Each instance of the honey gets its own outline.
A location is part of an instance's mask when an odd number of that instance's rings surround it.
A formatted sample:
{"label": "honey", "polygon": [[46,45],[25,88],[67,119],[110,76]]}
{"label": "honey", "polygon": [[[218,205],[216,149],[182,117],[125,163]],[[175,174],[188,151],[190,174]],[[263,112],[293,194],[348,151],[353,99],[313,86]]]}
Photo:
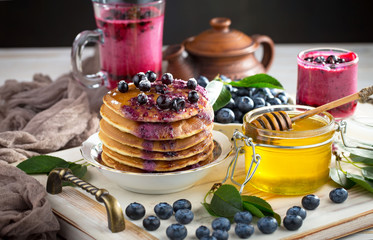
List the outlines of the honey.
{"label": "honey", "polygon": [[[284,106],[271,106],[265,108],[254,110],[245,115],[244,119],[243,130],[244,134],[252,139],[255,145],[255,153],[259,155],[261,159],[255,172],[249,183],[259,190],[272,193],[286,195],[298,195],[313,192],[325,183],[329,178],[329,165],[331,160],[332,142],[335,129],[334,118],[328,113],[324,112],[307,119],[301,120],[293,124],[293,129],[286,131],[279,131],[259,129],[249,123],[258,116],[266,112],[283,110]],[[301,106],[286,106],[286,111],[290,117],[311,109],[311,107]],[[245,145],[245,162],[246,172],[248,171],[252,161],[253,152],[251,147]]]}

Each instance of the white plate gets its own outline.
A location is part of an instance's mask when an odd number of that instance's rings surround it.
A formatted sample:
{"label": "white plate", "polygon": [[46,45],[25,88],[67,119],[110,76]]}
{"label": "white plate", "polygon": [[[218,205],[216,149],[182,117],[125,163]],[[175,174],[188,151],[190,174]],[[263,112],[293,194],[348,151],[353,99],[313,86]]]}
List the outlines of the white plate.
{"label": "white plate", "polygon": [[180,191],[190,187],[199,180],[206,176],[213,168],[227,159],[232,148],[232,144],[227,137],[227,136],[220,132],[213,131],[213,138],[221,148],[221,153],[217,156],[215,161],[204,166],[188,170],[165,173],[139,173],[127,172],[110,168],[103,165],[98,162],[97,159],[101,151],[101,142],[97,132],[91,136],[82,144],[81,151],[83,158],[96,167],[103,175],[123,188],[130,191],[149,194],[165,194]]}

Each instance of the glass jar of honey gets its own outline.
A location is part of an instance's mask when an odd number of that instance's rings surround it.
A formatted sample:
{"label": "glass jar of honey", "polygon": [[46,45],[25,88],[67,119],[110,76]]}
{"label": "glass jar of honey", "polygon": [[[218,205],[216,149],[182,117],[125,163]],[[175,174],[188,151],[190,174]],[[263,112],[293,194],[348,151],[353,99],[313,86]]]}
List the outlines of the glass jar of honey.
{"label": "glass jar of honey", "polygon": [[[244,116],[243,129],[244,135],[250,138],[254,144],[255,148],[247,145],[243,147],[245,151],[245,161],[246,173],[251,174],[249,171],[255,171],[249,183],[261,191],[284,195],[298,195],[313,192],[329,180],[329,166],[331,159],[333,137],[336,129],[336,125],[333,116],[326,112],[321,113],[306,119],[295,122],[292,130],[280,131],[255,128],[250,122],[264,113],[272,111],[286,111],[290,117],[299,114],[312,108],[312,107],[296,105],[280,105],[265,107],[251,111]],[[255,160],[253,156],[253,151],[260,156],[260,161],[255,169],[250,167]]]}

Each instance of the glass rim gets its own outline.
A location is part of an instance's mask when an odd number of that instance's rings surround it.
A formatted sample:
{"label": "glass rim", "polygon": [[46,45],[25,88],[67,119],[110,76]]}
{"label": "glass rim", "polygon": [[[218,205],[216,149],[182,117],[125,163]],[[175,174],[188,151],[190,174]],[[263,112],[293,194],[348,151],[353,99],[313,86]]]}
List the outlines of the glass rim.
{"label": "glass rim", "polygon": [[[320,65],[319,63],[315,63],[304,60],[301,56],[307,55],[306,54],[306,53],[318,51],[319,52],[335,52],[346,53],[353,52],[356,57],[354,60],[347,62],[337,64],[339,66],[347,66],[355,64],[359,61],[359,57],[357,53],[350,50],[345,49],[341,48],[332,48],[325,47],[321,48],[313,48],[304,50],[298,53],[297,58],[298,62],[303,63],[307,63],[307,65],[317,66],[321,66]],[[324,65],[336,65],[336,64],[332,64],[328,63]]]}
{"label": "glass rim", "polygon": [[138,0],[127,1],[123,0],[92,0],[92,3],[104,6],[126,7],[137,6],[142,7],[149,6],[160,5],[166,2],[166,0],[146,0],[142,2]]}

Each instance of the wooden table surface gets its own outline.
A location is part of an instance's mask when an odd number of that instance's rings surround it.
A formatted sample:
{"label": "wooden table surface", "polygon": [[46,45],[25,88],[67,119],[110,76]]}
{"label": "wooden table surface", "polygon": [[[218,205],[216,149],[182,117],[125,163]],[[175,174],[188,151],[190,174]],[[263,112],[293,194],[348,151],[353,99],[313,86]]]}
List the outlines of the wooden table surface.
{"label": "wooden table surface", "polygon": [[[70,70],[70,48],[39,48],[35,49],[0,49],[0,86],[8,79],[16,79],[20,81],[30,81],[34,73],[41,73],[47,75],[54,79]],[[297,70],[296,57],[297,53],[306,49],[318,47],[335,47],[348,49],[355,52],[359,55],[359,69],[358,88],[360,89],[373,84],[373,43],[368,43],[364,44],[277,44],[274,62],[269,72],[269,74],[276,78],[283,84],[286,91],[295,96],[296,86]],[[123,208],[131,201],[144,201],[148,211],[153,206],[160,201],[166,201],[171,202],[179,198],[191,198],[197,206],[203,199],[203,194],[206,193],[212,183],[219,181],[224,174],[224,166],[222,166],[216,176],[211,176],[196,185],[192,191],[188,190],[166,196],[167,195],[154,195],[150,199],[148,195],[136,194],[120,189],[116,185],[109,182],[93,167],[89,167],[89,172],[92,176],[93,183],[99,187],[103,187],[107,189],[115,195],[120,196],[120,200]],[[286,198],[285,206],[282,198],[269,198],[270,203],[274,206],[275,210],[284,215],[286,208],[298,203],[301,197]],[[373,200],[373,195],[364,193],[358,190],[353,190],[352,196],[364,196],[360,200],[356,200],[356,204],[353,206],[357,212],[373,211],[373,206],[367,209],[362,209],[357,206],[365,206]],[[304,224],[299,232],[295,232],[293,236],[302,236],[301,233],[312,230],[313,221],[319,230],[321,228],[324,220],[326,225],[330,225],[326,216],[320,219],[311,216],[309,221]],[[78,147],[53,154],[71,161],[81,158]],[[373,229],[369,229],[344,238],[348,239],[373,239]],[[195,214],[201,214],[196,224],[207,220],[206,225],[210,224],[211,219],[200,205],[195,207],[196,210]],[[283,229],[277,234],[266,236],[256,233],[255,239],[273,239],[290,237]],[[72,239],[80,231],[73,231],[68,225],[64,225],[62,231],[62,235]],[[338,211],[330,214],[330,217],[337,217],[341,214],[349,214],[342,206]],[[195,225],[187,226],[189,232],[188,236],[192,239],[195,239],[193,230],[197,227]],[[356,114],[365,114],[368,108],[360,107]],[[333,185],[329,184],[319,191],[324,192],[328,191]],[[344,228],[349,228],[348,222],[338,222]],[[158,232],[152,235],[160,238],[164,238],[163,234]],[[334,236],[332,233],[324,232],[330,235],[323,235],[323,238],[330,238]],[[45,176],[36,177],[45,184]],[[231,229],[230,239],[234,239],[235,235]],[[314,235],[310,238],[317,239],[321,239],[320,236]],[[52,206],[58,208],[62,206],[57,205],[53,206],[56,202],[52,202]],[[135,225],[141,226],[141,222],[135,221]],[[241,170],[237,174],[244,174]],[[249,189],[244,192],[253,191]],[[355,199],[350,202],[354,203]],[[359,201],[363,198],[363,202]]]}

